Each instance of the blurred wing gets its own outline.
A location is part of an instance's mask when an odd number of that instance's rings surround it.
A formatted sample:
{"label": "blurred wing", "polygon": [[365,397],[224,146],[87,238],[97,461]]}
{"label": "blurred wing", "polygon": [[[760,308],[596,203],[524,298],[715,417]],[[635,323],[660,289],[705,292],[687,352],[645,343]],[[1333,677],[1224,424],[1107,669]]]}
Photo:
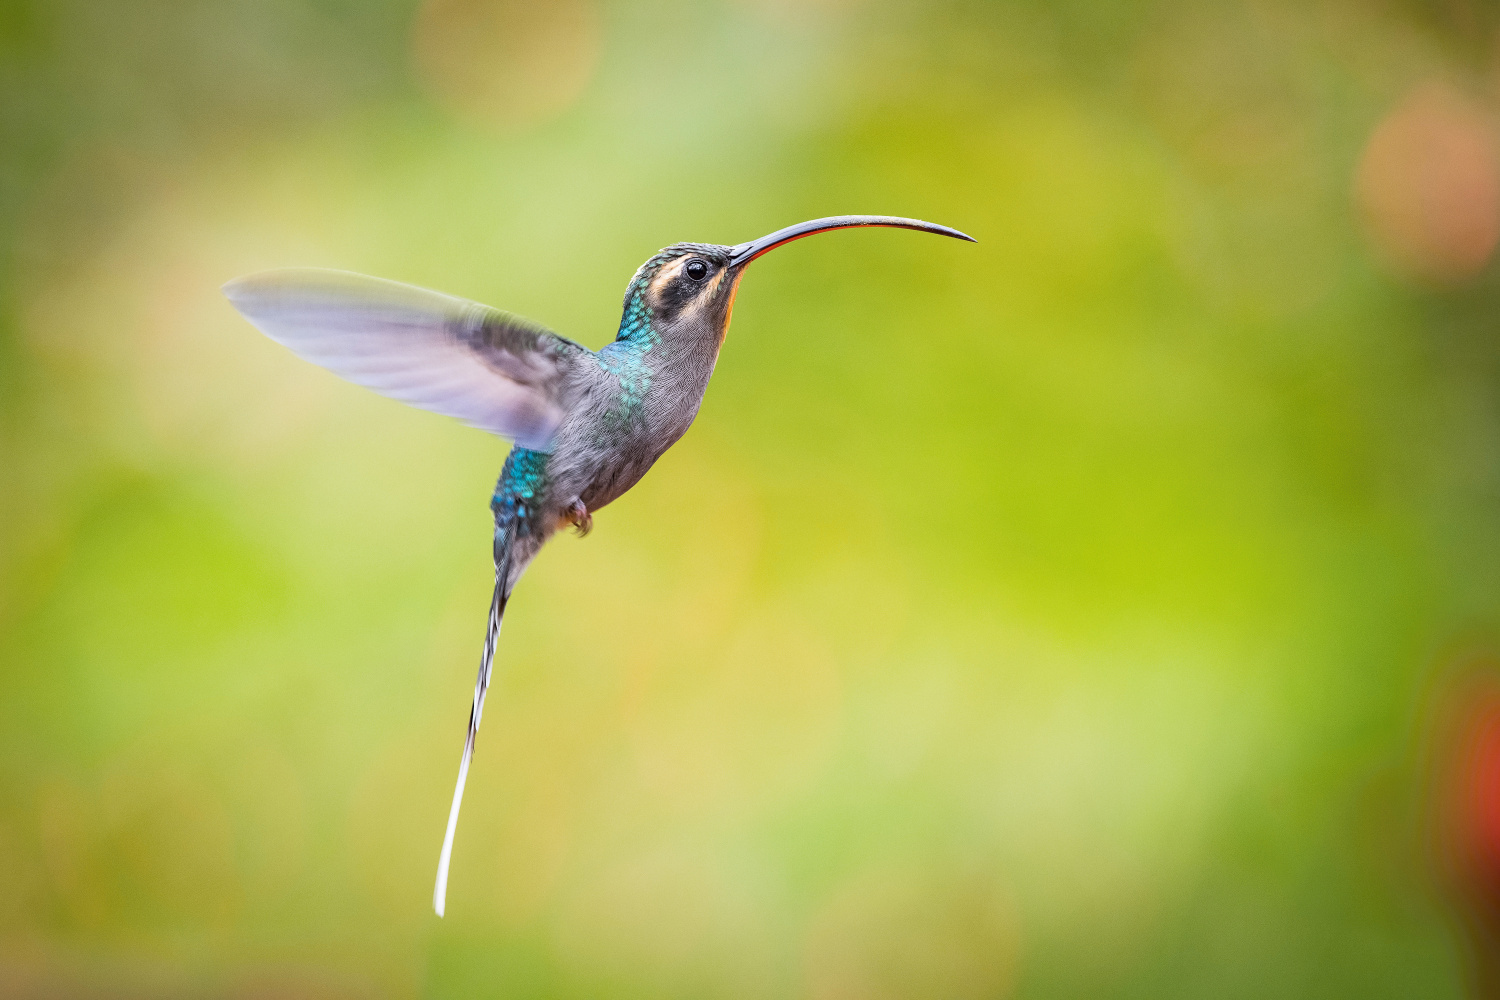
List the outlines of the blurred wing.
{"label": "blurred wing", "polygon": [[257,328],[298,355],[350,381],[416,407],[453,417],[531,449],[546,450],[567,406],[562,396],[562,376],[571,355],[586,349],[521,318],[476,303],[405,284],[334,270],[297,268],[266,271],[232,281],[222,289],[233,305]]}

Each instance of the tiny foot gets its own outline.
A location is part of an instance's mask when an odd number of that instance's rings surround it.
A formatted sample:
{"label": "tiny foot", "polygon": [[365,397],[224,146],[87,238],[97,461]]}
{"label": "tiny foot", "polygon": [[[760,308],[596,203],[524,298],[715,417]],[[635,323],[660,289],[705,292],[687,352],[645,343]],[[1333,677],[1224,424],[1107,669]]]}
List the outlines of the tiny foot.
{"label": "tiny foot", "polygon": [[574,526],[579,536],[585,536],[591,531],[593,524],[592,516],[588,511],[580,499],[575,498],[563,514],[563,519]]}

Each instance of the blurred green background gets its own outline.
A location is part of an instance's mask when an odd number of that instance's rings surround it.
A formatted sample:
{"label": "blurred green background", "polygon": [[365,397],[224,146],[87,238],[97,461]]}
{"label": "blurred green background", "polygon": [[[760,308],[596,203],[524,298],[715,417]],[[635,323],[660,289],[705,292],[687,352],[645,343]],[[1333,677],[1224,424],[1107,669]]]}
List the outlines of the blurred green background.
{"label": "blurred green background", "polygon": [[[0,7],[0,995],[21,997],[1056,998],[1060,997],[1464,997],[1489,960],[1462,866],[1437,849],[1445,731],[1500,631],[1500,275],[1490,261],[1500,227],[1500,18],[1492,4],[1339,1],[894,3],[882,0],[261,1],[10,0]],[[736,243],[807,218],[850,212],[913,215],[968,230],[978,246],[873,229],[798,242],[754,265],[698,425],[584,540],[555,540],[516,591],[458,837],[446,920],[428,902],[489,600],[489,495],[504,443],[341,382],[260,336],[218,294],[227,278],[278,264],[336,266],[425,285],[511,309],[598,348],[613,335],[625,280],[659,246],[682,240]]]}

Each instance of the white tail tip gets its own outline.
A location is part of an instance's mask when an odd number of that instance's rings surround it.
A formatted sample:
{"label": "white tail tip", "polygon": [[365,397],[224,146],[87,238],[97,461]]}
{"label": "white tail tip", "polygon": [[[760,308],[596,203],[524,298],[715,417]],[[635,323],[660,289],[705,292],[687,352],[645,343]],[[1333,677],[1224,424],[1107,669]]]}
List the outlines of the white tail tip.
{"label": "white tail tip", "polygon": [[472,751],[472,741],[466,743],[462,757],[437,871],[433,900],[434,910],[440,918],[444,916],[447,885],[451,854],[459,813]]}

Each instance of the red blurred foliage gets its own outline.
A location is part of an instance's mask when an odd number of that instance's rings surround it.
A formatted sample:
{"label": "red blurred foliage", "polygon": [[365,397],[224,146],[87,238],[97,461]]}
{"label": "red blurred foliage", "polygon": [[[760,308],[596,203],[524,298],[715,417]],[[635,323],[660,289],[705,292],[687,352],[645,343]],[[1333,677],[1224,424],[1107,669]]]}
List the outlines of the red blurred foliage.
{"label": "red blurred foliage", "polygon": [[1474,663],[1445,701],[1436,757],[1435,793],[1437,848],[1442,878],[1468,933],[1474,962],[1474,996],[1500,999],[1500,661],[1487,657]]}

